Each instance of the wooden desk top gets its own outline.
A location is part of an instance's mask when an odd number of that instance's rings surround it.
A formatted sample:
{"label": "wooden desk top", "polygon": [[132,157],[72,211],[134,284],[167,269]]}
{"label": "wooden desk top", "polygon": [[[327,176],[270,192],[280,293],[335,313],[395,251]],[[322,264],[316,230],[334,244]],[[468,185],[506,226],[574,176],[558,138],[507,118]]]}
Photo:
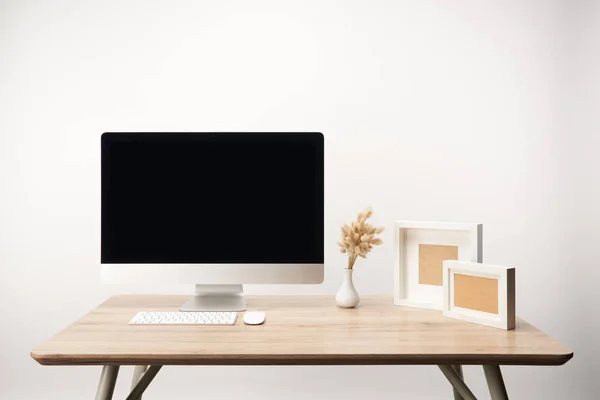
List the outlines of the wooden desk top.
{"label": "wooden desk top", "polygon": [[508,331],[473,324],[443,317],[439,311],[394,306],[390,297],[365,297],[358,308],[347,310],[336,308],[333,296],[247,296],[248,310],[264,310],[267,314],[265,325],[245,326],[240,312],[235,326],[127,325],[137,311],[176,311],[190,296],[172,295],[122,295],[111,298],[79,320],[31,352],[31,356],[42,365],[84,365],[107,364],[132,365],[317,365],[392,364],[492,364],[515,365],[561,365],[573,357],[572,351],[524,321],[518,321],[516,330]]}

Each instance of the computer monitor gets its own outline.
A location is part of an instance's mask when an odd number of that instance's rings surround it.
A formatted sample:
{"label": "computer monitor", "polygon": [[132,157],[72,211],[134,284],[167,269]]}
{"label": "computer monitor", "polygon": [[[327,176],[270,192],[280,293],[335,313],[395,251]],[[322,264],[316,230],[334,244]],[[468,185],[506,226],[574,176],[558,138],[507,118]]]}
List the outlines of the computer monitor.
{"label": "computer monitor", "polygon": [[323,282],[324,264],[324,142],[322,133],[104,133],[101,138],[101,257],[103,281],[109,283],[179,283],[196,284],[196,296],[181,307],[181,311],[240,311],[246,308],[241,284],[314,284]]}

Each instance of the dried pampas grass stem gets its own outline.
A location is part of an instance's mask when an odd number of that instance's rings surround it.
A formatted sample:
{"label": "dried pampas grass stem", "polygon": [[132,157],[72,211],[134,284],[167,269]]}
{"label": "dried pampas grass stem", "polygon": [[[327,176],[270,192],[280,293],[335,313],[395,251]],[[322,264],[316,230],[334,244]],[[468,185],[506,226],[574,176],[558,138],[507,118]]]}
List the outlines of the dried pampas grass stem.
{"label": "dried pampas grass stem", "polygon": [[342,240],[338,243],[341,253],[348,255],[348,269],[352,269],[358,257],[367,258],[367,254],[372,250],[374,246],[381,245],[383,241],[378,236],[385,229],[382,227],[373,227],[367,220],[373,215],[373,210],[370,208],[359,213],[356,221],[349,224],[344,224],[341,229]]}

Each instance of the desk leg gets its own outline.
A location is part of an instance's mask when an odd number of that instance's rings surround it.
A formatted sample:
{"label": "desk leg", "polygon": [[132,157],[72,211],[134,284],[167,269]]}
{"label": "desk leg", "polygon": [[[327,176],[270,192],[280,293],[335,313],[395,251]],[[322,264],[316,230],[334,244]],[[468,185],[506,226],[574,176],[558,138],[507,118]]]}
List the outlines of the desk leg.
{"label": "desk leg", "polygon": [[439,365],[440,369],[457,392],[461,395],[464,400],[477,400],[474,395],[461,378],[452,366],[446,365]]}
{"label": "desk leg", "polygon": [[125,400],[139,400],[144,392],[162,367],[161,365],[151,365],[147,370],[141,377],[130,393]]}
{"label": "desk leg", "polygon": [[[461,365],[452,365],[452,368],[455,370],[457,374],[463,381],[464,383],[464,379],[462,367]],[[457,389],[453,387],[454,396],[454,400],[464,400],[463,398],[457,390]]]}
{"label": "desk leg", "polygon": [[483,365],[483,367],[488,386],[492,400],[508,400],[508,396],[503,379],[499,365]]}
{"label": "desk leg", "polygon": [[[140,380],[142,376],[143,376],[147,369],[147,366],[143,365],[139,365],[134,367],[134,369],[130,391],[132,391]],[[141,400],[141,395],[140,398]]]}
{"label": "desk leg", "polygon": [[112,399],[119,370],[119,365],[105,365],[103,367],[95,399],[98,400],[110,400]]}

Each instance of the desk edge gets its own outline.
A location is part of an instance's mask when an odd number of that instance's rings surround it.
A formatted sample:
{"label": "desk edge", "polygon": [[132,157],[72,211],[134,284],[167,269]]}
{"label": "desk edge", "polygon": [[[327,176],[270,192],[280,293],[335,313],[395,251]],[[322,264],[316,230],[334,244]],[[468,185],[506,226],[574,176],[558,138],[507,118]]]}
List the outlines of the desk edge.
{"label": "desk edge", "polygon": [[161,354],[133,355],[108,355],[104,356],[79,354],[74,355],[43,354],[32,351],[30,356],[41,365],[49,366],[90,365],[226,365],[232,366],[239,365],[255,366],[278,365],[446,365],[460,364],[465,365],[524,365],[557,366],[563,365],[573,357],[573,352],[561,354],[511,355],[500,354],[482,355],[466,354],[462,355],[450,354],[379,354],[363,355],[333,354],[275,354],[271,355],[257,354],[231,355],[197,355],[181,354],[165,355]]}

